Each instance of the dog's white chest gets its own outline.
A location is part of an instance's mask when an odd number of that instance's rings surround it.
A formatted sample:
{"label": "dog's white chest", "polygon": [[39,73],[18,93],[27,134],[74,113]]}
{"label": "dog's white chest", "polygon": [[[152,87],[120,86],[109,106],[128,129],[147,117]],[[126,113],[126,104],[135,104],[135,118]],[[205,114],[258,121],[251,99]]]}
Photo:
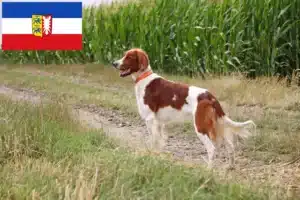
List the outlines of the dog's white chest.
{"label": "dog's white chest", "polygon": [[148,120],[154,117],[154,113],[151,110],[148,105],[145,104],[144,99],[146,88],[149,83],[154,79],[160,76],[157,76],[159,75],[153,74],[151,75],[145,79],[140,81],[135,87],[135,92],[138,109],[140,115],[142,119],[147,120]]}
{"label": "dog's white chest", "polygon": [[144,103],[144,100],[145,90],[136,87],[135,90],[136,97],[138,109],[138,111],[142,119],[146,120],[151,118],[153,117],[153,113],[149,107],[149,106]]}

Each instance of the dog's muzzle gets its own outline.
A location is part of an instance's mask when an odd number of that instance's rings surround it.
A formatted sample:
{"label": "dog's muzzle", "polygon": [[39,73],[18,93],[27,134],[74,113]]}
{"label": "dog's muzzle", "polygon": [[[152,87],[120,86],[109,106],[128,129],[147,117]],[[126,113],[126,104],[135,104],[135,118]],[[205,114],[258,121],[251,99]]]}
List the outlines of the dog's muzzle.
{"label": "dog's muzzle", "polygon": [[115,61],[112,63],[113,67],[117,68],[119,64],[119,62],[117,61]]}

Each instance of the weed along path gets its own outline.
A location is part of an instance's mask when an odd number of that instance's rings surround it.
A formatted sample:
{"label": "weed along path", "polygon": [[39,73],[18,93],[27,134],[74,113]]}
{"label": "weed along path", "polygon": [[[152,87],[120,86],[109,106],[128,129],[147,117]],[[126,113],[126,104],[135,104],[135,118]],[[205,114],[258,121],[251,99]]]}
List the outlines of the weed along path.
{"label": "weed along path", "polygon": [[[113,84],[114,80],[109,72],[104,69],[98,74],[96,78],[85,75],[79,76],[83,69],[77,69],[72,75],[68,72],[64,71],[54,73],[46,70],[38,72],[33,68],[21,68],[5,70],[1,69],[0,81],[0,95],[8,96],[15,100],[29,101],[34,104],[46,103],[52,101],[68,104],[74,116],[83,124],[93,129],[103,129],[107,135],[117,140],[120,144],[130,148],[137,153],[147,153],[147,147],[149,135],[143,122],[135,114],[135,100],[133,94],[133,90],[127,90],[130,86],[131,82],[123,79],[124,84],[119,83]],[[244,153],[244,147],[242,143],[237,151],[236,160],[236,168],[229,171],[227,169],[227,162],[223,152],[219,153],[215,162],[215,172],[226,181],[233,181],[244,183],[250,183],[259,187],[271,187],[281,196],[282,194],[291,193],[290,190],[296,191],[296,195],[300,195],[298,192],[300,183],[300,163],[296,160],[285,160],[277,162],[267,162],[262,159],[255,153],[255,149],[251,151],[247,150],[248,154]],[[201,155],[206,156],[205,148],[195,135],[182,133],[192,128],[188,125],[181,127],[170,127],[166,130],[170,133],[166,146],[159,155],[188,166],[200,165],[204,164]],[[122,108],[126,106],[133,113],[127,114]],[[119,101],[119,95],[128,99],[128,102]],[[98,92],[103,95],[97,96]]]}

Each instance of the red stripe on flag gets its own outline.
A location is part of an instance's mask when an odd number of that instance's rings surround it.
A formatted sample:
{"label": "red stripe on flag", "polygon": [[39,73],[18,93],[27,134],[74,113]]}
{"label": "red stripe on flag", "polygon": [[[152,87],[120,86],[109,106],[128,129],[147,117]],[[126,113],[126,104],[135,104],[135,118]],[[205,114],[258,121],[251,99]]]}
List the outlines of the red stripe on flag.
{"label": "red stripe on flag", "polygon": [[43,38],[32,35],[26,34],[3,34],[2,37],[2,50],[81,50],[82,48],[82,35],[80,34],[54,34]]}

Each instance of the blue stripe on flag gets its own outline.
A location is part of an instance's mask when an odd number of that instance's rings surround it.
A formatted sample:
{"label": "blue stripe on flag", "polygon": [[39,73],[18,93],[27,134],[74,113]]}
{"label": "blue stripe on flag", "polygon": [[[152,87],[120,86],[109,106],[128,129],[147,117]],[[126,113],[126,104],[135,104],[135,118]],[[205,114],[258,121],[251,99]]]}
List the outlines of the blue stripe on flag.
{"label": "blue stripe on flag", "polygon": [[50,14],[54,18],[82,18],[82,2],[3,2],[2,5],[2,17],[5,18],[31,18],[33,14],[40,15],[45,15]]}

